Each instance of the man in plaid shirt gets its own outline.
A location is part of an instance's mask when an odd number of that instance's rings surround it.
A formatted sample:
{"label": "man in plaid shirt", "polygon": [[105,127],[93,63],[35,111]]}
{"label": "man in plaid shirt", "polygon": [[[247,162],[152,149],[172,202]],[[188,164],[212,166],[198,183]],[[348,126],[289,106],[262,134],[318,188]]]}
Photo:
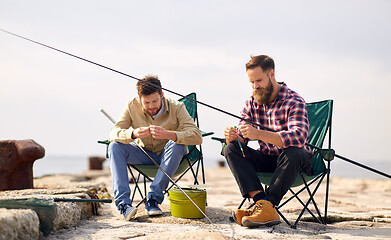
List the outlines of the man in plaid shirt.
{"label": "man in plaid shirt", "polygon": [[[233,218],[238,224],[249,227],[270,226],[280,223],[279,216],[274,207],[278,205],[300,171],[311,174],[312,169],[310,148],[304,144],[308,141],[309,126],[305,101],[295,92],[288,88],[286,84],[277,82],[275,76],[274,61],[268,55],[253,56],[246,66],[247,74],[253,90],[253,94],[246,102],[241,114],[242,118],[249,121],[240,120],[238,128],[227,127],[224,132],[227,145],[224,149],[224,155],[241,191],[243,197],[251,197],[256,204],[253,209],[248,210],[236,209],[233,213]],[[255,172],[274,172],[269,188],[265,192]],[[246,145],[250,139],[258,139],[259,149],[255,150]],[[261,129],[257,126],[250,123],[256,123],[274,130],[275,132]]]}

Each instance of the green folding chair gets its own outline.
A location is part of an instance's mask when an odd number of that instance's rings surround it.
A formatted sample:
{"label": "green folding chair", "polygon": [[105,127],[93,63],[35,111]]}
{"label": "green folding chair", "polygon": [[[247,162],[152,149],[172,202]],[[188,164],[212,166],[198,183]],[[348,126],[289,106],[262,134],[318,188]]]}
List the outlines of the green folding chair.
{"label": "green folding chair", "polygon": [[[184,156],[178,168],[173,177],[176,183],[188,172],[190,171],[194,178],[194,185],[199,185],[198,177],[201,171],[202,183],[205,184],[205,176],[203,159],[202,146],[200,145],[189,145],[188,147],[189,153]],[[134,183],[134,188],[132,192],[131,200],[133,201],[137,192],[138,192],[142,200],[136,207],[143,203],[146,197],[147,193],[147,182],[152,181],[158,171],[158,167],[154,164],[150,165],[127,164],[130,175],[129,183]],[[199,126],[199,121],[197,109],[197,102],[192,100],[196,100],[196,93],[190,93],[185,97],[178,100],[184,103],[187,110],[189,114],[194,120],[198,128]],[[202,137],[209,136],[213,134],[213,132],[205,132],[201,131]],[[172,182],[165,191],[166,192],[173,187]],[[109,141],[97,141],[100,143],[109,144]],[[108,159],[107,151],[106,149],[106,156]],[[140,185],[144,185],[141,187]]]}
{"label": "green folding chair", "polygon": [[[327,100],[313,103],[307,103],[307,108],[309,123],[309,146],[312,146],[314,154],[312,155],[313,175],[309,176],[302,172],[300,172],[289,190],[293,195],[275,207],[281,217],[290,227],[295,228],[305,212],[306,211],[314,218],[316,222],[323,224],[327,224],[327,215],[328,199],[329,185],[330,163],[334,158],[335,151],[331,147],[331,130],[332,116],[333,100]],[[285,216],[281,213],[280,209],[293,199],[297,199],[301,204],[303,208],[296,220],[293,224],[288,221]],[[314,197],[318,189],[326,176],[326,183],[325,208],[323,218]],[[270,183],[273,173],[258,172],[257,174],[261,183],[265,185],[265,190]],[[299,194],[306,191],[308,194],[308,199],[304,201],[299,198]],[[327,132],[328,134],[328,148],[324,149],[322,148]],[[212,137],[212,139],[219,141],[225,146],[225,139],[221,138]],[[243,205],[247,198],[244,198],[238,208],[240,209]],[[315,210],[309,210],[309,204],[312,203]],[[296,187],[302,187],[297,191],[292,190]],[[313,190],[310,189],[310,186],[314,186]],[[255,204],[253,203],[249,208],[250,208]]]}

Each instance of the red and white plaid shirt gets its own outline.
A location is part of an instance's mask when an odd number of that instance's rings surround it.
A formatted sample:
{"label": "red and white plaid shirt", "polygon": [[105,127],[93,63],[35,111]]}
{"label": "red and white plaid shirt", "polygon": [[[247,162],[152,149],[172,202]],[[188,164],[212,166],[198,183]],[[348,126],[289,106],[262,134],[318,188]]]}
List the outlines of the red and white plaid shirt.
{"label": "red and white plaid shirt", "polygon": [[[301,148],[305,148],[307,151],[312,152],[310,148],[304,144],[308,141],[309,127],[306,104],[303,98],[295,92],[288,88],[285,83],[280,83],[282,86],[276,98],[269,104],[259,105],[252,96],[245,102],[245,106],[241,113],[241,117],[250,121],[277,131],[281,138],[284,146],[280,148],[272,144],[269,144],[259,140],[258,142],[260,147],[258,150],[267,155],[279,155],[282,151],[282,149],[291,146],[295,146]],[[243,120],[240,120],[239,125],[250,124]],[[257,128],[260,129],[260,126],[252,125]],[[250,139],[245,139],[246,143]]]}

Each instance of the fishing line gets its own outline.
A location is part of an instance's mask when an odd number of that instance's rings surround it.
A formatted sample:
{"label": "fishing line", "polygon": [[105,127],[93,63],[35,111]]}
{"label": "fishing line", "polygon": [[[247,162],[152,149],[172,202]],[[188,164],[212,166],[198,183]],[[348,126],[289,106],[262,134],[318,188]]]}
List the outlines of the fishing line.
{"label": "fishing line", "polygon": [[[106,66],[84,58],[67,52],[50,46],[31,39],[11,32],[4,30],[0,28],[0,31],[28,41],[42,46],[56,51],[70,56],[78,59],[98,66],[117,73],[139,81],[141,81],[155,87],[160,88],[160,87],[154,84],[145,81],[141,79],[122,72]],[[251,121],[221,109],[205,103],[188,97],[171,90],[161,87],[161,89],[171,93],[190,100],[225,114],[238,119],[242,120],[246,122],[257,126],[264,130],[275,132],[278,132],[275,130],[267,127]],[[375,169],[354,161],[342,156],[335,153],[335,157],[337,157],[345,161],[355,165],[376,173],[391,179],[391,175],[387,174]],[[305,144],[315,149],[320,150],[321,148],[308,143]]]}
{"label": "fishing line", "polygon": [[[149,82],[147,82],[139,78],[133,76],[112,68],[95,62],[87,59],[56,48],[31,39],[11,32],[4,30],[0,28],[0,31],[2,31],[6,33],[25,40],[53,50],[70,56],[78,59],[98,66],[114,72],[136,80],[144,82],[148,84],[157,88],[161,88],[161,89],[184,98],[197,102],[197,103],[213,109],[215,110],[236,118],[249,122],[249,121],[245,119],[233,114],[221,109],[217,108],[206,103],[201,102],[171,90],[161,87]],[[266,130],[274,131],[272,129],[253,123]]]}

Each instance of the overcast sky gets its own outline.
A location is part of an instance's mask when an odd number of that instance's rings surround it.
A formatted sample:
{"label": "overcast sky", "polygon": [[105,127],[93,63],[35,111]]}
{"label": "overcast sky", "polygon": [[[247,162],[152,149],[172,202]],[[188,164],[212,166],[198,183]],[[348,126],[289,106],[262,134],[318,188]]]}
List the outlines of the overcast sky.
{"label": "overcast sky", "polygon": [[[252,91],[244,67],[251,55],[266,54],[274,58],[276,65],[276,78],[297,92],[308,102],[330,99],[334,99],[333,131],[332,146],[339,154],[361,162],[389,160],[388,151],[391,133],[390,121],[391,115],[391,46],[391,1],[382,0],[360,1],[228,1],[41,1],[22,1],[0,0],[0,28],[19,34],[140,78],[148,74],[157,74],[165,88],[184,94],[196,91],[198,100],[238,115]],[[98,110],[103,107],[114,119],[118,118],[128,100],[136,96],[134,80],[4,33],[0,31],[0,139],[33,139],[45,147],[47,155],[72,155],[83,156],[104,154],[104,147],[95,141],[107,139],[112,125]],[[215,131],[215,136],[222,136],[225,126],[236,125],[238,120],[203,106],[199,106],[200,125],[203,131]],[[207,138],[204,142],[203,150],[208,161],[220,158],[220,144]],[[179,98],[172,94],[166,93],[168,97]]]}

